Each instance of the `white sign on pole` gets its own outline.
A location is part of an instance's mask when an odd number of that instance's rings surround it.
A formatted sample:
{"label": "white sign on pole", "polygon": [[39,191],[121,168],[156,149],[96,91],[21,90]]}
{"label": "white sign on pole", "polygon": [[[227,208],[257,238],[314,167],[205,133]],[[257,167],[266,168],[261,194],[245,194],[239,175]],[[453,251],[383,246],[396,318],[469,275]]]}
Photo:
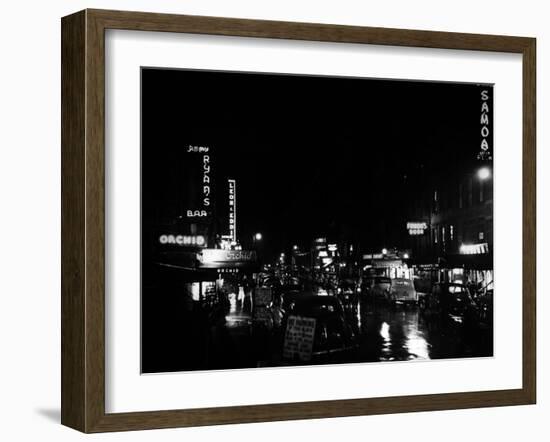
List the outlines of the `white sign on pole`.
{"label": "white sign on pole", "polygon": [[272,300],[272,289],[267,287],[256,287],[253,292],[253,311],[252,317],[253,321],[257,322],[261,322],[269,326],[272,326],[272,315],[269,306]]}
{"label": "white sign on pole", "polygon": [[254,289],[254,304],[257,306],[266,306],[270,304],[272,300],[272,289],[269,287],[258,287]]}
{"label": "white sign on pole", "polygon": [[301,361],[307,361],[311,360],[312,352],[313,348],[316,319],[314,318],[304,317],[291,315],[288,319],[286,328],[283,352],[283,358],[289,360],[293,360],[297,359]]}

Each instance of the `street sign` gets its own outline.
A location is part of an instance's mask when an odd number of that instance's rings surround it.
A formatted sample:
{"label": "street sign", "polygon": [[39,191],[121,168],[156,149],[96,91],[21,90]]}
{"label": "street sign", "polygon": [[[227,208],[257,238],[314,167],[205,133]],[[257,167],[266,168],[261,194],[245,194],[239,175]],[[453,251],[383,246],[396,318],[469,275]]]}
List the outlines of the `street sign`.
{"label": "street sign", "polygon": [[305,317],[290,315],[287,321],[287,325],[285,335],[283,351],[283,358],[289,360],[293,360],[297,359],[301,361],[307,361],[311,360],[314,338],[316,319],[314,318]]}

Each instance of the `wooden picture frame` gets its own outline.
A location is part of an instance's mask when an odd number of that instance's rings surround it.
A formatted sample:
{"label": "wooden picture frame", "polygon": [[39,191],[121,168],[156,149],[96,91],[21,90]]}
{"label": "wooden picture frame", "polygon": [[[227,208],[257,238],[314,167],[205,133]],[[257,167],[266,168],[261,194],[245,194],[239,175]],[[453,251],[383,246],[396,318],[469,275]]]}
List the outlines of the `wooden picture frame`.
{"label": "wooden picture frame", "polygon": [[[85,10],[62,18],[62,349],[62,424],[84,432],[98,432],[301,419],[528,404],[536,403],[536,184],[535,71],[536,41],[532,38],[300,23],[99,10]],[[519,389],[307,402],[109,414],[105,412],[105,91],[105,29],[134,30],[364,44],[516,53],[522,55],[523,73],[523,384]]]}

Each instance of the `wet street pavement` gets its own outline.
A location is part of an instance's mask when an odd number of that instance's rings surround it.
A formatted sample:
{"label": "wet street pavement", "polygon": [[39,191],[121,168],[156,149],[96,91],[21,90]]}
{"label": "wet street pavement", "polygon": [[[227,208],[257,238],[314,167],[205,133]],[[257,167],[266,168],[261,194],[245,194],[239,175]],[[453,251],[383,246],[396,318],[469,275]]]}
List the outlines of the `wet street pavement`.
{"label": "wet street pavement", "polygon": [[492,338],[489,331],[481,329],[471,330],[461,325],[441,321],[441,318],[431,316],[417,307],[397,307],[379,306],[375,308],[371,306],[360,305],[357,314],[359,348],[357,356],[357,361],[395,361],[492,356]]}
{"label": "wet street pavement", "polygon": [[[411,307],[358,304],[356,308],[348,309],[346,319],[355,333],[357,346],[351,357],[349,355],[338,363],[398,361],[441,359],[446,358],[486,357],[492,356],[492,336],[489,329],[469,329],[459,324],[454,324],[429,314],[416,306]],[[226,328],[229,342],[226,342],[226,349],[232,348],[230,360],[233,367],[252,367],[264,365],[279,365],[281,348],[265,337],[254,336],[250,314],[245,312],[241,303],[232,302],[230,311],[226,318]]]}

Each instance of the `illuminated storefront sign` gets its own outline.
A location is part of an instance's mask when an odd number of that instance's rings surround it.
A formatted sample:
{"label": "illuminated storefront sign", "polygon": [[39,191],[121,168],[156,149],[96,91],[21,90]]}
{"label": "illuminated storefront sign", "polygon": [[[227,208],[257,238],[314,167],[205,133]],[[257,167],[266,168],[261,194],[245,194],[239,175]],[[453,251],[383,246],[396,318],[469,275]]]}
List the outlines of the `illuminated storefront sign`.
{"label": "illuminated storefront sign", "polygon": [[232,266],[252,264],[256,263],[256,255],[255,251],[237,250],[209,249],[205,249],[197,254],[197,258],[201,264],[201,267],[214,268],[220,268],[226,266]]}
{"label": "illuminated storefront sign", "polygon": [[197,154],[201,155],[200,164],[200,208],[192,209],[188,209],[185,215],[189,218],[201,218],[208,217],[211,203],[211,168],[210,147],[205,146],[187,145],[187,153]]}
{"label": "illuminated storefront sign", "polygon": [[424,235],[426,231],[428,228],[428,226],[426,222],[407,222],[407,228],[409,235],[413,236]]}
{"label": "illuminated storefront sign", "polygon": [[489,247],[488,243],[481,243],[477,244],[462,244],[460,247],[460,254],[467,255],[481,254],[485,254],[489,253]]}
{"label": "illuminated storefront sign", "polygon": [[246,261],[255,261],[256,258],[255,251],[234,250],[212,249],[203,249],[200,254],[199,260],[204,263],[215,262],[223,262]]}
{"label": "illuminated storefront sign", "polygon": [[228,187],[229,209],[229,234],[231,241],[235,242],[237,241],[236,230],[236,181],[233,179],[228,179]]}
{"label": "illuminated storefront sign", "polygon": [[401,260],[377,260],[372,262],[372,267],[377,268],[388,268],[401,267],[403,264]]}
{"label": "illuminated storefront sign", "polygon": [[490,131],[489,127],[490,123],[490,109],[489,102],[490,98],[489,94],[489,90],[483,89],[481,92],[481,114],[480,121],[481,127],[480,132],[481,136],[480,151],[477,157],[480,160],[492,160],[492,154],[490,148]]}
{"label": "illuminated storefront sign", "polygon": [[206,247],[206,240],[204,236],[200,235],[180,235],[168,234],[164,234],[159,236],[158,240],[160,244],[167,245],[185,246],[202,247]]}
{"label": "illuminated storefront sign", "polygon": [[203,210],[187,210],[187,217],[190,218],[202,217],[206,217],[208,216],[207,211]]}

